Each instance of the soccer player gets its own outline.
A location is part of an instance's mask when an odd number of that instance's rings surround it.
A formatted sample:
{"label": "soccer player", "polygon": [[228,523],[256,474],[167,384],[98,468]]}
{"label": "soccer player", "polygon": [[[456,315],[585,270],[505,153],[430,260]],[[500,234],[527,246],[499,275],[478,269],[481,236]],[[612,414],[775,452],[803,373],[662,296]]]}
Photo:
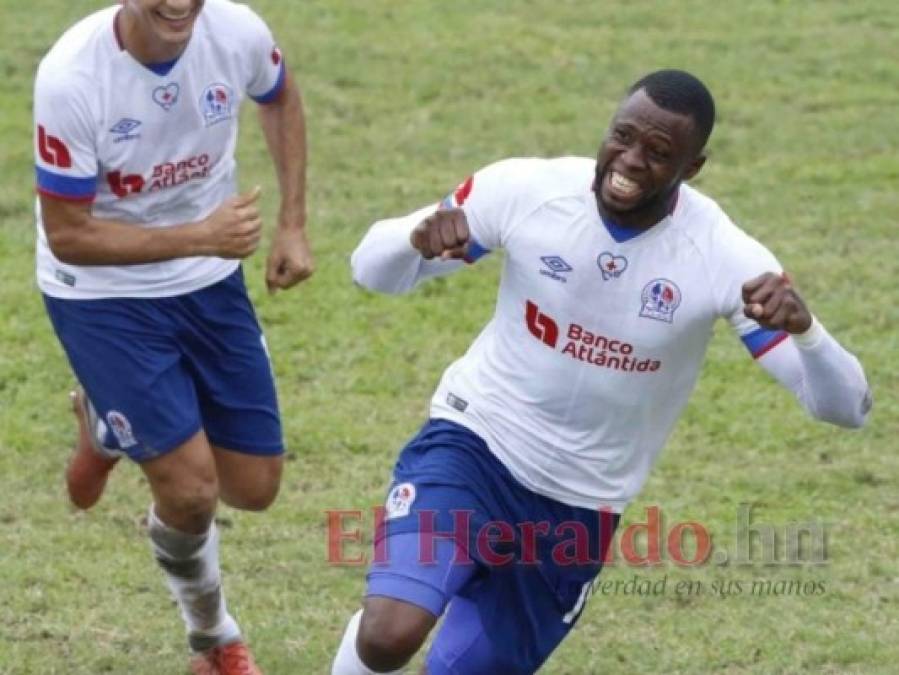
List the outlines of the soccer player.
{"label": "soccer player", "polygon": [[382,559],[371,566],[363,609],[351,618],[333,664],[334,675],[396,672],[415,654],[440,616],[447,612],[425,662],[429,674],[534,673],[567,634],[583,608],[619,514],[638,493],[696,381],[716,319],[725,318],[761,366],[791,391],[814,417],[846,427],[862,426],[871,402],[863,369],[816,320],[770,251],[735,226],[716,203],[685,183],[699,173],[714,119],[714,101],[702,82],[684,71],[666,70],[651,73],[632,86],[616,112],[596,158],[508,159],[482,168],[439,204],[374,224],[352,256],[353,277],[364,288],[403,294],[424,279],[452,272],[499,248],[506,251],[495,314],[463,357],[448,367],[433,397],[429,420],[399,455],[387,500],[385,524],[376,537]]}
{"label": "soccer player", "polygon": [[266,24],[247,6],[220,0],[125,0],[78,22],[59,39],[39,65],[35,85],[35,144],[38,208],[37,277],[52,324],[83,390],[74,398],[80,438],[67,472],[69,495],[76,506],[89,509],[101,496],[108,472],[123,454],[140,465],[153,494],[147,525],[153,552],[179,605],[187,627],[193,673],[251,674],[259,672],[223,597],[214,514],[219,499],[239,509],[264,510],[277,495],[282,467],[283,441],[275,389],[264,338],[246,292],[240,262],[256,250],[262,233],[257,188],[238,196],[235,151],[240,105],[246,97],[254,98],[280,186],[280,210],[267,263],[266,282],[270,291],[288,288],[312,274],[313,260],[305,232],[305,127],[300,93]]}

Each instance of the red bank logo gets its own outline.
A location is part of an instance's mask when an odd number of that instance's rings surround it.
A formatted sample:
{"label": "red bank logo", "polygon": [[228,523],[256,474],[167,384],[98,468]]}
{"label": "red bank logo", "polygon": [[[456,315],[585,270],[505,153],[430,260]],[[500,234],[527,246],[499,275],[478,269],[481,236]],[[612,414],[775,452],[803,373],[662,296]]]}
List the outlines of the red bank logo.
{"label": "red bank logo", "polygon": [[112,192],[120,198],[143,192],[145,188],[148,193],[163,189],[174,187],[193,180],[208,178],[212,166],[210,156],[206,153],[173,162],[164,162],[153,167],[152,175],[146,180],[140,174],[132,174],[122,175],[121,171],[112,171],[107,174],[107,181]]}
{"label": "red bank logo", "polygon": [[122,176],[120,171],[115,171],[107,173],[107,178],[111,191],[118,197],[123,198],[132,193],[138,193],[142,191],[144,184],[144,179],[139,175],[133,174]]}
{"label": "red bank logo", "polygon": [[551,348],[555,348],[559,334],[558,325],[548,316],[539,312],[538,306],[529,300],[526,303],[526,322],[528,329],[535,337],[543,342]]}
{"label": "red bank logo", "polygon": [[[590,331],[578,324],[570,323],[566,333],[567,341],[561,349],[561,353],[576,360],[596,366],[627,372],[657,372],[661,367],[661,361],[649,358],[641,358],[635,354],[634,346],[627,342]],[[559,328],[555,320],[540,311],[535,303],[529,300],[526,303],[525,319],[528,330],[536,338],[555,351],[559,337]]]}
{"label": "red bank logo", "polygon": [[70,168],[72,164],[70,152],[62,140],[54,136],[47,134],[45,129],[42,125],[38,125],[38,148],[40,157],[45,163],[62,168]]}

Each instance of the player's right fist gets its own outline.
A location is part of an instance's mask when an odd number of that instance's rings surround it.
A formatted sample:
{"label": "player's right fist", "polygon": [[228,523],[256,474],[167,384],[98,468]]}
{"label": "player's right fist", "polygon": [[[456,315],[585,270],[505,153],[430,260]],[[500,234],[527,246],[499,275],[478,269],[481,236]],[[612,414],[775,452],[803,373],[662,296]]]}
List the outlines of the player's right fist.
{"label": "player's right fist", "polygon": [[440,209],[417,225],[413,230],[410,236],[411,245],[420,252],[425,259],[431,259],[437,257],[445,259],[455,259],[464,258],[467,252],[467,246],[470,239],[470,231],[464,211],[459,208]]}
{"label": "player's right fist", "polygon": [[207,235],[214,255],[224,258],[244,258],[252,254],[259,245],[262,229],[262,223],[256,203],[261,193],[261,188],[257,186],[249,192],[229,198],[222,203],[205,221]]}

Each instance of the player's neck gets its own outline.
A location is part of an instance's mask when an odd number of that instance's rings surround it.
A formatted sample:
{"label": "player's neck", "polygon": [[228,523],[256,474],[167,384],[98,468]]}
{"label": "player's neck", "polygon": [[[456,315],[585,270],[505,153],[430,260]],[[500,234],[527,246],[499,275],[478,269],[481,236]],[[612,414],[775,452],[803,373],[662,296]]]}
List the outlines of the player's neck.
{"label": "player's neck", "polygon": [[132,16],[124,11],[119,11],[115,18],[115,32],[120,47],[125,50],[137,61],[146,65],[174,61],[183,53],[187,46],[187,41],[180,43],[169,43],[161,41],[143,31]]}

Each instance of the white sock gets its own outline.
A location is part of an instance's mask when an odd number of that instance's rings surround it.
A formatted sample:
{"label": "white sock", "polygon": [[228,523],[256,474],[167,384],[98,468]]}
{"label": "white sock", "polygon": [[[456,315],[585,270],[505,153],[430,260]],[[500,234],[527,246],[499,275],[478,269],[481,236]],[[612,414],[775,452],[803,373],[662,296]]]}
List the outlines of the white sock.
{"label": "white sock", "polygon": [[361,609],[350,619],[332,666],[331,675],[400,675],[403,669],[387,672],[381,672],[372,670],[364,664],[358,654],[356,647],[356,642],[362,615]]}
{"label": "white sock", "polygon": [[189,644],[194,651],[205,651],[217,645],[226,644],[240,638],[240,630],[235,620],[227,612],[222,588],[218,554],[218,533],[213,521],[206,533],[196,535],[182,532],[170,527],[160,520],[151,504],[148,517],[148,528],[154,555],[165,574],[168,585],[178,604],[187,628]]}

